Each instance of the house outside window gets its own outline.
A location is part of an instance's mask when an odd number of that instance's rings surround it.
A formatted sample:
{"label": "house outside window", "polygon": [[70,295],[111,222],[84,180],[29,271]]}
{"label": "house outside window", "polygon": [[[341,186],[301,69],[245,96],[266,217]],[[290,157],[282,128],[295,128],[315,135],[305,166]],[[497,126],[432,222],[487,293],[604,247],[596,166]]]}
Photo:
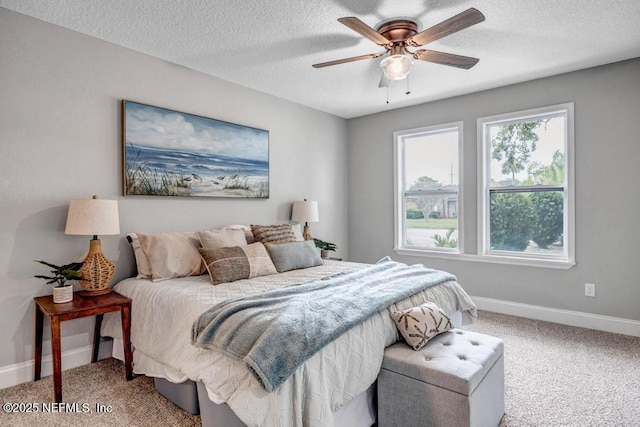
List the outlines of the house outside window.
{"label": "house outside window", "polygon": [[459,253],[461,249],[460,189],[461,185],[460,164],[460,151],[462,131],[462,122],[454,123],[394,132],[395,173],[395,250],[408,250]]}
{"label": "house outside window", "polygon": [[479,138],[482,142],[482,165],[479,176],[478,225],[478,255],[524,265],[546,265],[555,263],[574,264],[574,236],[573,103],[559,105],[477,119]]}

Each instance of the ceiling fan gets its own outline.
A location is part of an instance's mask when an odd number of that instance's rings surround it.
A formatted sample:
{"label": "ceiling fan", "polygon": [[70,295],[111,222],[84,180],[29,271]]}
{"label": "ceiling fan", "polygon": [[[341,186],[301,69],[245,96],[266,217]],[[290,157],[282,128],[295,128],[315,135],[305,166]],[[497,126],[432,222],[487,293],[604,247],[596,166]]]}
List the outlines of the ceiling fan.
{"label": "ceiling fan", "polygon": [[376,58],[390,54],[380,62],[384,77],[390,80],[401,80],[407,77],[414,59],[429,62],[465,69],[473,67],[480,59],[425,49],[411,51],[407,48],[422,46],[486,20],[484,15],[475,8],[470,8],[442,22],[418,33],[418,25],[416,21],[405,18],[399,18],[381,23],[376,30],[366,24],[356,17],[347,17],[339,18],[338,21],[380,46],[386,48],[384,52],[356,56],[312,65],[315,68],[319,68],[368,59]]}

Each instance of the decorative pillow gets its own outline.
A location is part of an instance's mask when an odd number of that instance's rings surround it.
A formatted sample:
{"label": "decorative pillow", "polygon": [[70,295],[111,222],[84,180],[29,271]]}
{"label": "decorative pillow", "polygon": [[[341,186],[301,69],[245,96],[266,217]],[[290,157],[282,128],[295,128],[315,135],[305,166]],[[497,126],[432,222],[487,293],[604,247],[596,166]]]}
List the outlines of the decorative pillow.
{"label": "decorative pillow", "polygon": [[231,226],[224,227],[223,230],[231,230],[240,229],[244,231],[247,244],[250,244],[255,242],[255,240],[250,226],[246,225],[229,225]]}
{"label": "decorative pillow", "polygon": [[220,283],[230,282],[238,280],[273,274],[278,273],[265,248],[262,243],[257,242],[250,245],[212,249],[208,249],[200,248],[199,251],[210,277],[212,284],[216,285]]}
{"label": "decorative pillow", "polygon": [[296,242],[297,241],[303,241],[305,240],[303,236],[301,225],[302,224],[293,224],[291,226],[293,230]]}
{"label": "decorative pillow", "polygon": [[391,311],[390,314],[396,324],[396,326],[406,341],[414,350],[418,350],[424,346],[428,341],[439,334],[447,331],[453,328],[450,318],[445,314],[439,306],[432,302],[426,302],[419,306],[413,307],[403,311]]}
{"label": "decorative pillow", "polygon": [[200,275],[205,271],[205,267],[197,249],[201,246],[197,232],[185,232],[183,233],[165,233],[151,234],[137,233],[138,238],[142,248],[147,257],[151,267],[151,279],[155,282],[173,278]]}
{"label": "decorative pillow", "polygon": [[317,249],[313,241],[309,240],[307,241],[279,244],[265,244],[270,256],[277,271],[280,272],[323,265],[323,262]]}
{"label": "decorative pillow", "polygon": [[268,243],[277,243],[292,242],[296,241],[296,237],[290,224],[278,224],[276,225],[263,226],[261,225],[251,225],[251,229],[256,242]]}
{"label": "decorative pillow", "polygon": [[128,237],[134,252],[134,256],[136,261],[137,271],[136,279],[150,279],[152,274],[151,270],[151,266],[148,259],[141,246],[140,242],[136,233],[128,233]]}
{"label": "decorative pillow", "polygon": [[230,229],[224,230],[203,231],[197,231],[202,247],[206,249],[215,249],[224,247],[243,246],[247,245],[244,230],[238,229]]}

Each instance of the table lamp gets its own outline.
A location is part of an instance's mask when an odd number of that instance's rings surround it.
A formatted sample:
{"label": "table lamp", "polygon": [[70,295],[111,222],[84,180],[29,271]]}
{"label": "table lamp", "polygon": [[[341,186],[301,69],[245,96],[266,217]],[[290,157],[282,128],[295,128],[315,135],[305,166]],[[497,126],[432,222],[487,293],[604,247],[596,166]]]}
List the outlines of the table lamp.
{"label": "table lamp", "polygon": [[79,271],[83,277],[79,282],[83,289],[80,294],[84,296],[93,296],[105,294],[110,292],[109,283],[115,272],[115,264],[107,259],[102,252],[101,242],[97,235],[114,235],[120,233],[118,207],[117,200],[100,200],[95,194],[92,199],[72,199],[70,202],[65,231],[66,235],[94,235],[90,242],[89,251]]}
{"label": "table lamp", "polygon": [[308,201],[305,198],[304,201],[294,201],[293,206],[291,220],[297,222],[304,222],[303,238],[306,240],[313,240],[308,225],[309,222],[319,222],[318,201]]}

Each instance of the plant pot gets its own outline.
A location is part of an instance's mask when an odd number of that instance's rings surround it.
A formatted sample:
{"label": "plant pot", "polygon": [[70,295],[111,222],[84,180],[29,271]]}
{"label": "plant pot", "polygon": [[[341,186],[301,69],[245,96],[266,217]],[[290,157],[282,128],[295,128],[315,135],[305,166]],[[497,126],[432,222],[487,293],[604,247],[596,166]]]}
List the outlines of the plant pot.
{"label": "plant pot", "polygon": [[61,287],[53,287],[53,303],[64,303],[69,302],[73,300],[73,286],[65,286]]}
{"label": "plant pot", "polygon": [[329,257],[329,251],[327,250],[321,250],[320,253],[321,254],[321,258],[325,259]]}

